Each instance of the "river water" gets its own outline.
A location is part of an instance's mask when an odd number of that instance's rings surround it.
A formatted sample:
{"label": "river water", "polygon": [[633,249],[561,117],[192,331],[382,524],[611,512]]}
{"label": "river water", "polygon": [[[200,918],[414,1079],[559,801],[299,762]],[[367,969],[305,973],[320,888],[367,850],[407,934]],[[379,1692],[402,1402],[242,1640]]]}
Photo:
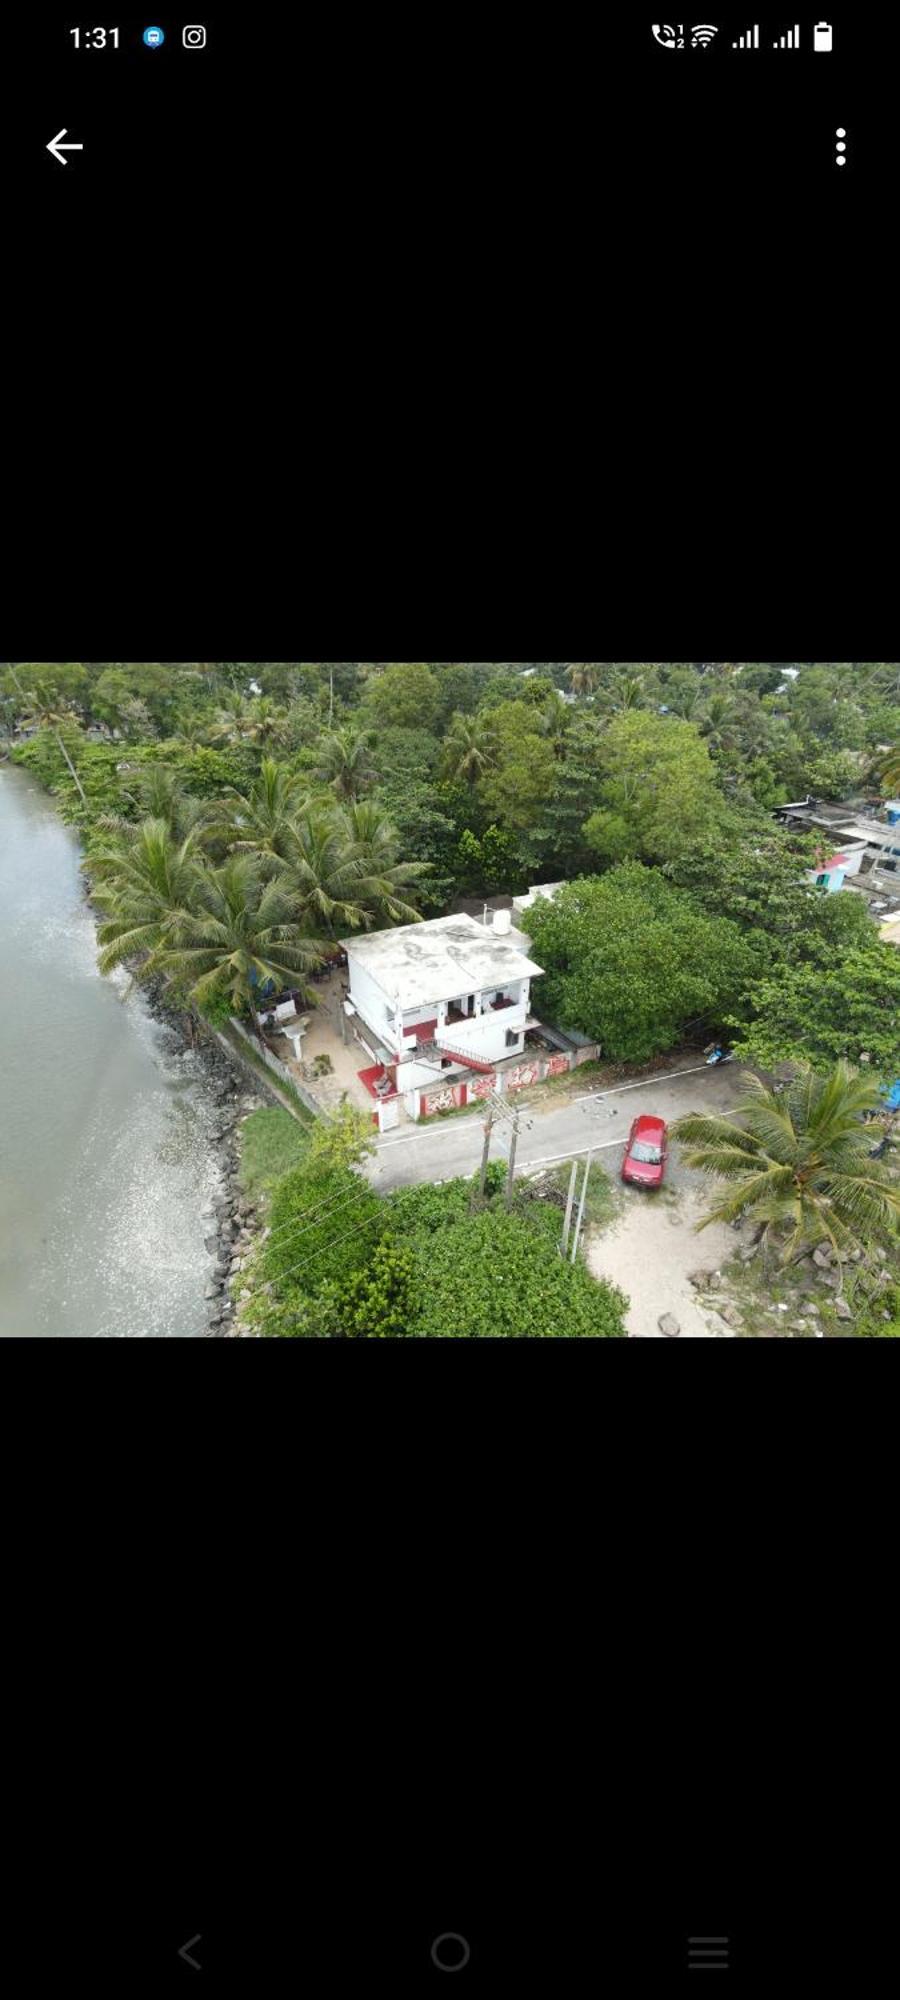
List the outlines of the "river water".
{"label": "river water", "polygon": [[218,1165],[208,1133],[214,1114],[197,1057],[177,1051],[171,1033],[156,1022],[123,971],[106,980],[97,971],[95,923],[84,898],[78,841],[28,775],[0,763],[0,1334],[33,1336],[190,1337],[206,1332],[205,1287],[210,1269],[201,1214],[219,1190]]}

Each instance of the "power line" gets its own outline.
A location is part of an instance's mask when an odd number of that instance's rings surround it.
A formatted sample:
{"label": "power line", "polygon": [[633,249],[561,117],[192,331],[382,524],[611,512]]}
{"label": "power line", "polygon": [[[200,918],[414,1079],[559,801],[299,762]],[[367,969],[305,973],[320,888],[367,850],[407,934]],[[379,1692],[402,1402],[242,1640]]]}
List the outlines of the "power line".
{"label": "power line", "polygon": [[[264,1293],[271,1294],[275,1287],[284,1283],[287,1278],[304,1269],[318,1257],[382,1219],[384,1211],[380,1207],[373,1215],[355,1229],[337,1235],[324,1245],[277,1277],[252,1290],[248,1298],[243,1300],[243,1305],[252,1304],[253,1300]],[[280,1305],[274,1305],[259,1323],[263,1326],[282,1309]]]}
{"label": "power line", "polygon": [[[281,1224],[275,1230],[270,1230],[267,1242],[283,1235],[287,1232],[297,1230],[298,1235],[304,1233],[306,1228],[310,1227],[318,1216],[332,1205],[330,1199],[326,1197],[316,1208],[304,1212],[290,1222]],[[359,1194],[369,1187],[369,1183],[361,1180],[358,1185],[339,1201],[333,1204],[334,1212],[357,1198]],[[301,1222],[305,1225],[304,1229],[297,1228]]]}

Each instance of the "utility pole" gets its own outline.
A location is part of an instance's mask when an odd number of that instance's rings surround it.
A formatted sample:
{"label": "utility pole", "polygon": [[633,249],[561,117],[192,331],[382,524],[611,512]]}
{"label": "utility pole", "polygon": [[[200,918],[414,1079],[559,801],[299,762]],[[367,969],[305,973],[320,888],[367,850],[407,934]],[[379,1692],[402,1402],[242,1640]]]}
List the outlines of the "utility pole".
{"label": "utility pole", "polygon": [[580,1202],[572,1245],[571,1264],[575,1265],[583,1221],[589,1178],[594,1152],[590,1152],[587,1158]]}
{"label": "utility pole", "polygon": [[516,1153],[519,1134],[519,1113],[517,1109],[513,1114],[506,1193],[506,1204],[507,1210],[511,1207],[513,1195]]}
{"label": "utility pole", "polygon": [[[494,1100],[490,1100],[484,1130],[485,1135],[480,1174],[479,1197],[482,1201],[485,1197],[487,1173],[488,1168],[492,1133],[495,1116]],[[476,1198],[474,1188],[470,1205],[474,1209]]]}
{"label": "utility pole", "polygon": [[560,1254],[565,1262],[568,1244],[577,1173],[577,1161],[573,1159],[560,1249]]}

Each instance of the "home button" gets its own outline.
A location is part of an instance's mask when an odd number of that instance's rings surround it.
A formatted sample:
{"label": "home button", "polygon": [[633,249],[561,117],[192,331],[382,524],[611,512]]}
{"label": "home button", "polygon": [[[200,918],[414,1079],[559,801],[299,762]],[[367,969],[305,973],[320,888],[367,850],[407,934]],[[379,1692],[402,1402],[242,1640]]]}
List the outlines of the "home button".
{"label": "home button", "polygon": [[434,1965],[440,1972],[458,1972],[467,1966],[472,1955],[468,1941],[460,1933],[447,1932],[436,1937],[431,1946],[431,1958]]}

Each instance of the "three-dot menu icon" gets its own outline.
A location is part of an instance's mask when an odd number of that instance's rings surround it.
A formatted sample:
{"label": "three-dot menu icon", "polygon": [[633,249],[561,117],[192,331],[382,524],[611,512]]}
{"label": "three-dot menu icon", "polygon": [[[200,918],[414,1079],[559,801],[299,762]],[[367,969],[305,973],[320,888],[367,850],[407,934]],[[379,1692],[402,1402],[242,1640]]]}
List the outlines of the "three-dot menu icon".
{"label": "three-dot menu icon", "polygon": [[847,164],[846,128],[838,127],[835,134],[835,162],[837,166],[843,167]]}

